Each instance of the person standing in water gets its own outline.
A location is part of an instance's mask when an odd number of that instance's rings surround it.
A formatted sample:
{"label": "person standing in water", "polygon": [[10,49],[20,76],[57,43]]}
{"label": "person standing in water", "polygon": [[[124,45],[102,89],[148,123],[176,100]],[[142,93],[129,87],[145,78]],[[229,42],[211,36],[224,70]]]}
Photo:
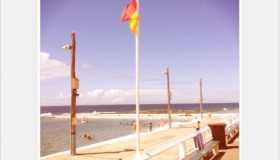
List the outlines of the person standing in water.
{"label": "person standing in water", "polygon": [[164,120],[162,118],[160,122],[160,127],[164,127]]}
{"label": "person standing in water", "polygon": [[134,120],[133,123],[132,122],[134,132],[136,132],[136,124]]}
{"label": "person standing in water", "polygon": [[140,120],[139,125],[139,132],[142,132],[142,122]]}
{"label": "person standing in water", "polygon": [[152,127],[153,127],[152,123],[150,121],[149,126],[150,131],[152,131]]}

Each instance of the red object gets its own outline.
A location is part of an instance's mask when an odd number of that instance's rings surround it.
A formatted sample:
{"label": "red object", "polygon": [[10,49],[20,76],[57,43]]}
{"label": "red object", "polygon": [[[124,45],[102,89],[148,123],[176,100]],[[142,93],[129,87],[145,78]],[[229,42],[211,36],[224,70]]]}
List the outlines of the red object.
{"label": "red object", "polygon": [[213,141],[217,141],[221,142],[219,144],[219,149],[227,149],[227,145],[225,132],[225,128],[226,124],[224,123],[218,122],[216,123],[209,123],[208,126],[209,126],[211,130],[212,136]]}
{"label": "red object", "polygon": [[209,123],[208,126],[219,126],[223,127],[227,125],[224,123]]}
{"label": "red object", "polygon": [[133,0],[128,4],[127,5],[123,11],[121,18],[122,23],[123,22],[129,20],[130,20],[130,19],[132,15],[137,9],[137,5],[136,0]]}

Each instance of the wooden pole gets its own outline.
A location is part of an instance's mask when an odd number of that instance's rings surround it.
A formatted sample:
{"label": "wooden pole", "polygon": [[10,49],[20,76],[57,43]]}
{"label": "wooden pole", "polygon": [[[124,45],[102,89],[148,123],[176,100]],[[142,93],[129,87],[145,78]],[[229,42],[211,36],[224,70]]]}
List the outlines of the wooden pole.
{"label": "wooden pole", "polygon": [[200,85],[200,107],[201,119],[203,119],[203,114],[202,103],[203,99],[202,90],[202,80],[201,78],[199,83]]}
{"label": "wooden pole", "polygon": [[72,39],[71,48],[71,86],[71,106],[70,110],[71,114],[71,134],[71,155],[75,155],[76,153],[76,101],[77,89],[74,89],[73,83],[74,79],[75,77],[76,79],[75,72],[75,50],[76,52],[75,32],[72,32],[71,35],[71,41]]}
{"label": "wooden pole", "polygon": [[168,66],[166,70],[167,78],[167,90],[168,94],[167,92],[168,98],[168,110],[169,124],[169,128],[171,128],[171,113],[170,104],[171,94],[170,90],[169,75],[169,69]]}

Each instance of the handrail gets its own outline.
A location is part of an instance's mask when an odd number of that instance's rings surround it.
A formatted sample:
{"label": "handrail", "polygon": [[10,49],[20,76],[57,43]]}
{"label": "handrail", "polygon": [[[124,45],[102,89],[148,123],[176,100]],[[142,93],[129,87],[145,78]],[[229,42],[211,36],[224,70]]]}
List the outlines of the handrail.
{"label": "handrail", "polygon": [[151,158],[156,155],[176,145],[187,140],[196,136],[195,133],[192,134],[177,140],[173,141],[173,142],[159,148],[147,153],[142,156],[141,157],[141,158],[139,159],[144,160]]}
{"label": "handrail", "polygon": [[[147,160],[159,154],[164,151],[169,149],[177,145],[179,145],[179,159],[183,159],[183,158],[191,156],[192,154],[197,152],[198,150],[198,148],[196,148],[193,140],[193,147],[190,151],[186,152],[186,141],[187,141],[193,138],[197,135],[195,131],[194,133],[176,140],[170,143],[156,149],[144,154],[145,155],[140,156],[140,159],[138,160]],[[206,144],[211,141],[212,141],[212,135],[207,139],[206,133],[208,132],[206,131],[210,131],[210,127],[207,126],[198,131],[201,132],[203,136],[204,144]],[[236,116],[231,116],[230,118],[226,118],[228,119],[222,121],[221,123],[226,123],[227,125],[226,129],[232,125],[234,125],[237,121],[238,123],[238,115],[234,115]]]}
{"label": "handrail", "polygon": [[[140,160],[147,160],[155,156],[164,151],[173,147],[177,145],[179,145],[179,159],[181,159],[185,157],[186,155],[190,155],[195,152],[198,151],[198,148],[193,147],[193,149],[186,153],[185,150],[185,142],[188,140],[197,136],[197,135],[195,132],[189,135],[176,140],[159,148],[149,152],[145,154],[140,157]],[[206,139],[205,133],[206,131],[210,131],[210,127],[205,127],[200,130],[203,136],[204,142],[206,144],[213,139],[211,138],[213,137]]]}
{"label": "handrail", "polygon": [[227,124],[226,127],[226,129],[230,127],[235,124],[235,123],[239,121],[239,117],[237,114],[233,116],[231,114],[230,118],[228,118],[220,122],[220,123],[224,123]]}

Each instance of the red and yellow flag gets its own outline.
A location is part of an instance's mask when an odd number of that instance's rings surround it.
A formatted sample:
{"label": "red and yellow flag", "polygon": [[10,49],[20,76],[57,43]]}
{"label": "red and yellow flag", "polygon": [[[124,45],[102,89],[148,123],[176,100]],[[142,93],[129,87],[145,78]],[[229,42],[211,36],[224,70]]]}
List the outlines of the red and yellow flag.
{"label": "red and yellow flag", "polygon": [[137,12],[137,4],[136,0],[132,0],[129,4],[127,4],[123,11],[121,18],[122,23],[123,22],[129,20],[130,20],[130,28],[132,32],[133,32],[136,36],[138,27],[139,16]]}

